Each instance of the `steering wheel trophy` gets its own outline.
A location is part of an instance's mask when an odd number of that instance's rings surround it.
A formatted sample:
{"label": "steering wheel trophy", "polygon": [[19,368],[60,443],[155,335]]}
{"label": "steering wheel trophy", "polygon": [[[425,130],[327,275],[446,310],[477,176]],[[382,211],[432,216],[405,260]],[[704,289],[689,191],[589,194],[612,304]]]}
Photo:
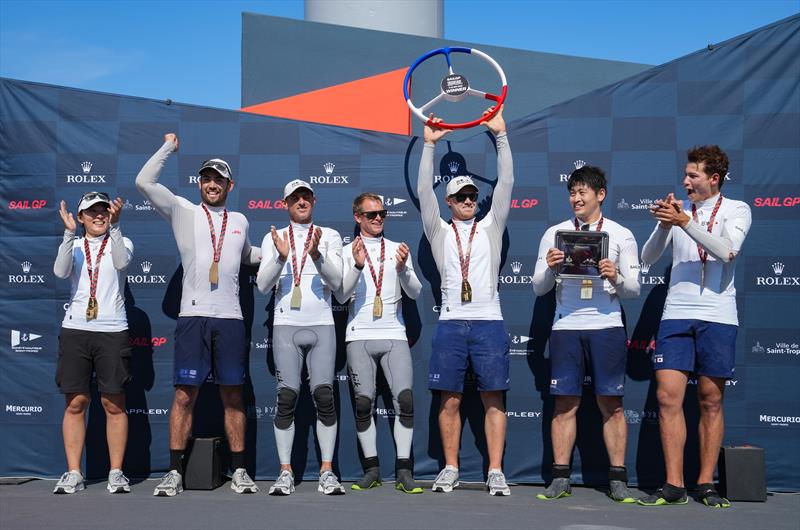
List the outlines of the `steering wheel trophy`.
{"label": "steering wheel trophy", "polygon": [[[458,47],[445,47],[430,51],[417,59],[409,68],[404,81],[404,97],[413,114],[429,126],[432,122],[426,114],[429,109],[441,101],[458,102],[469,96],[487,99],[494,102],[494,110],[488,115],[482,116],[475,120],[462,123],[451,123],[439,122],[435,126],[446,129],[464,129],[473,127],[493,117],[504,103],[507,93],[507,84],[505,75],[499,64],[487,54],[474,48]],[[440,93],[422,106],[418,107],[412,102],[410,95],[410,80],[415,69],[426,60],[440,54],[445,56],[448,68],[448,74],[441,80]],[[500,79],[501,87],[499,94],[490,93],[477,90],[471,87],[465,76],[454,72],[450,58],[450,53],[462,53],[469,54],[479,57],[493,67]]]}

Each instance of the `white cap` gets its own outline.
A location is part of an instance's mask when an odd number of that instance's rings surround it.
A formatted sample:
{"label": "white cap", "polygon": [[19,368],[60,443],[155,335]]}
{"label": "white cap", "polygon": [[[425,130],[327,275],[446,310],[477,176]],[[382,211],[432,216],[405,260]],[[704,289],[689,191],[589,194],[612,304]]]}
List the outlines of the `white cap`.
{"label": "white cap", "polygon": [[229,164],[225,161],[221,159],[214,158],[212,159],[206,160],[198,171],[198,175],[202,175],[203,171],[207,169],[211,169],[217,172],[221,176],[228,179],[228,180],[232,180],[232,175]]}
{"label": "white cap", "polygon": [[95,204],[100,203],[104,203],[110,205],[111,201],[109,196],[105,193],[101,192],[89,192],[84,195],[81,200],[78,207],[78,213],[89,208]]}
{"label": "white cap", "polygon": [[309,190],[313,195],[314,191],[308,182],[298,179],[296,179],[286,184],[284,188],[284,192],[283,196],[285,201],[294,191],[301,188],[305,188]]}
{"label": "white cap", "polygon": [[451,196],[456,194],[462,189],[467,186],[471,186],[478,190],[478,188],[473,181],[469,176],[462,175],[451,179],[446,188],[446,192],[447,196]]}

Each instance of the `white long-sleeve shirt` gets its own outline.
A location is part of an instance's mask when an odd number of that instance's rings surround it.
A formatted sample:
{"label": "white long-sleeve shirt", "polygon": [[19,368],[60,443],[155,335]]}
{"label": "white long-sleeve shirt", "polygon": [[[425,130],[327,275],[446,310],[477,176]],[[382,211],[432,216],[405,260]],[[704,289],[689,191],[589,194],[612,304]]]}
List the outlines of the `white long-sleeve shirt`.
{"label": "white long-sleeve shirt", "polygon": [[[318,248],[320,256],[316,262],[308,255],[301,272],[301,302],[300,309],[291,309],[291,299],[294,286],[291,251],[285,262],[281,261],[272,239],[271,233],[267,233],[262,242],[261,250],[262,260],[257,276],[257,283],[259,291],[266,294],[271,289],[275,288],[274,325],[309,326],[334,324],[330,295],[341,287],[342,275],[342,240],[337,231],[321,226],[322,234]],[[298,224],[292,222],[297,268],[301,267],[303,251],[310,224]],[[288,231],[288,226],[276,231],[282,239]]]}
{"label": "white long-sleeve shirt", "polygon": [[[181,257],[183,269],[182,296],[179,316],[195,316],[237,319],[242,320],[242,315],[239,300],[239,271],[242,262],[256,266],[260,260],[260,249],[251,246],[248,233],[250,224],[242,213],[228,211],[228,221],[218,268],[218,284],[210,284],[209,273],[214,255],[208,219],[202,206],[175,195],[167,188],[158,182],[159,175],[168,157],[174,149],[174,144],[168,140],[145,164],[136,178],[137,189],[150,200],[160,215],[170,222]],[[224,212],[222,207],[206,206],[211,216],[217,240],[220,236]]]}
{"label": "white long-sleeve shirt", "polygon": [[[503,320],[497,287],[503,237],[509,213],[514,180],[512,155],[507,135],[504,131],[496,136],[497,158],[497,182],[493,191],[491,208],[484,218],[480,220],[473,240],[468,277],[472,293],[472,302],[461,302],[462,274],[454,231],[450,224],[441,218],[437,198],[433,190],[433,180],[434,144],[425,144],[420,161],[417,187],[424,232],[430,243],[432,255],[440,274],[442,302],[439,320]],[[465,258],[471,228],[476,219],[466,221],[452,221],[458,230]]]}
{"label": "white long-sleeve shirt", "polygon": [[361,270],[356,267],[352,252],[352,243],[343,248],[343,272],[342,287],[335,295],[340,302],[348,304],[349,313],[346,334],[346,341],[391,339],[392,340],[407,340],[402,312],[402,290],[411,298],[415,299],[419,296],[422,286],[414,271],[412,258],[410,253],[402,270],[398,273],[396,269],[396,253],[400,244],[381,237],[373,238],[362,235],[361,238],[375,268],[375,276],[379,276],[381,239],[385,242],[384,256],[385,260],[381,294],[383,309],[381,317],[373,317],[374,301],[377,290],[367,262]]}
{"label": "white long-sleeve shirt", "polygon": [[[685,228],[677,227],[663,230],[658,223],[642,250],[642,262],[651,265],[659,259],[667,247],[672,243],[672,265],[669,289],[661,319],[695,319],[726,324],[739,325],[735,298],[736,294],[734,283],[735,257],[740,251],[752,223],[750,208],[746,203],[724,197],[715,219],[711,234],[706,229],[719,194],[697,204],[697,223],[693,219]],[[699,242],[708,253],[704,274],[697,246]],[[684,210],[691,216],[691,202],[685,201],[683,205]],[[704,276],[702,289],[700,284],[701,272]]]}
{"label": "white long-sleeve shirt", "polygon": [[[533,278],[533,287],[537,296],[542,296],[556,286],[556,311],[552,329],[586,330],[603,329],[623,326],[619,298],[632,298],[639,295],[640,287],[638,278],[639,268],[637,243],[631,231],[619,224],[607,218],[603,218],[602,231],[609,234],[608,257],[618,268],[616,284],[613,284],[606,279],[592,281],[592,299],[581,299],[582,280],[575,278],[563,278],[557,282],[554,272],[547,266],[546,255],[549,249],[555,247],[555,235],[558,230],[575,230],[574,221],[568,220],[547,229],[540,242],[538,255]],[[590,225],[589,230],[595,231],[599,221]]]}
{"label": "white long-sleeve shirt", "polygon": [[70,301],[61,324],[63,328],[103,332],[118,332],[128,329],[124,300],[125,272],[132,258],[133,250],[133,243],[123,236],[118,224],[112,224],[109,230],[109,238],[100,261],[96,297],[98,304],[98,317],[90,321],[86,321],[86,311],[90,294],[90,282],[84,252],[84,239],[88,240],[92,267],[96,268],[98,255],[104,236],[79,238],[71,230],[66,230],[54,264],[54,274],[59,278],[65,279],[69,278],[71,282],[71,290]]}

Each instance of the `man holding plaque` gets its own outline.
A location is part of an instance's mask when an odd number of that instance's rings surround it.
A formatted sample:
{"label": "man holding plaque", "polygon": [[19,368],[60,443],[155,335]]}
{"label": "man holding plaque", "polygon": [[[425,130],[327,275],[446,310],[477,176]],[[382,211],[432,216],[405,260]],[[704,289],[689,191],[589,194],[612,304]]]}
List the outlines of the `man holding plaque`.
{"label": "man holding plaque", "polygon": [[300,388],[303,364],[307,366],[311,392],[317,413],[316,434],[320,449],[321,461],[318,491],[327,495],[344,493],[344,489],[331,468],[336,441],[337,425],[333,386],[336,354],[336,338],[330,295],[340,288],[342,276],[342,239],[335,230],[313,224],[312,215],[316,200],[312,187],[304,180],[294,180],[285,185],[284,198],[290,221],[287,227],[279,231],[273,226],[262,242],[262,260],[257,276],[258,289],[264,293],[274,288],[274,315],[272,341],[277,383],[277,411],[273,422],[281,474],[268,492],[272,495],[290,495],[295,489],[291,460],[294,437],[294,414]]}
{"label": "man holding plaque", "polygon": [[376,444],[376,432],[373,420],[377,370],[379,364],[391,390],[395,413],[394,433],[397,455],[395,466],[396,489],[406,493],[422,493],[413,478],[413,464],[410,458],[413,434],[413,367],[402,312],[402,292],[414,300],[419,296],[422,286],[415,274],[409,248],[405,243],[396,243],[384,237],[384,223],[387,213],[380,196],[370,193],[361,193],[353,202],[353,214],[360,233],[343,251],[344,269],[341,289],[336,295],[337,299],[348,304],[349,312],[346,335],[348,367],[355,394],[355,410],[357,434],[363,455],[362,465],[364,472],[363,478],[351,486],[355,490],[366,490],[380,485],[380,472]]}
{"label": "man holding plaque", "polygon": [[460,407],[466,370],[471,364],[485,410],[485,428],[489,462],[487,487],[491,495],[509,495],[510,491],[502,471],[502,462],[507,421],[502,394],[509,388],[509,337],[503,321],[497,287],[503,237],[509,212],[513,182],[513,162],[501,109],[495,116],[482,123],[495,135],[497,152],[497,180],[490,210],[480,221],[476,219],[478,203],[478,188],[469,176],[457,176],[447,183],[445,200],[452,218],[450,224],[442,219],[433,186],[433,167],[435,143],[449,131],[435,126],[440,120],[435,118],[424,129],[424,146],[419,168],[418,189],[424,232],[430,243],[432,254],[441,278],[441,303],[440,316],[433,342],[429,370],[429,388],[441,392],[439,423],[446,465],[438,475],[433,485],[433,491],[449,492],[459,485],[458,459],[461,431]]}
{"label": "man holding plaque", "polygon": [[627,426],[622,405],[627,355],[627,338],[621,315],[620,299],[639,296],[637,244],[630,230],[603,216],[601,210],[607,188],[604,172],[599,167],[585,166],[571,173],[568,180],[569,202],[575,217],[547,229],[541,240],[533,281],[534,292],[541,297],[556,287],[556,311],[549,344],[551,371],[550,393],[555,396],[555,407],[551,430],[554,457],[551,485],[537,498],[545,500],[556,499],[571,495],[571,460],[576,434],[576,413],[581,401],[584,378],[589,366],[598,406],[603,418],[603,436],[610,463],[609,473],[610,497],[616,502],[635,503],[628,489],[625,462]]}
{"label": "man holding plaque", "polygon": [[242,390],[248,363],[246,333],[239,301],[239,271],[241,263],[256,265],[260,259],[259,249],[250,245],[248,234],[249,223],[241,213],[227,211],[226,198],[234,185],[229,165],[222,159],[210,159],[203,163],[198,173],[201,201],[198,205],[174,194],[157,180],[170,154],[178,149],[178,137],[169,132],[163,145],[145,164],[136,178],[136,187],[171,225],[181,257],[183,270],[181,303],[175,335],[174,374],[175,395],[170,414],[170,470],[154,490],[155,496],[175,496],[183,491],[184,458],[187,441],[191,433],[193,409],[201,386],[211,373],[218,387],[224,408],[226,433],[231,452],[232,488],[236,493],[254,493],[259,490],[245,470],[245,415],[242,396]]}
{"label": "man holding plaque", "polygon": [[715,490],[713,479],[724,431],[722,406],[725,382],[734,376],[735,350],[738,322],[734,281],[735,259],[740,251],[751,225],[751,212],[747,203],[722,197],[720,190],[728,170],[728,157],[717,145],[695,147],[689,151],[683,182],[688,198],[686,202],[676,200],[673,193],[655,203],[651,210],[658,223],[642,250],[642,262],[654,264],[671,243],[672,247],[672,265],[669,288],[657,336],[654,358],[659,406],[659,424],[666,468],[666,483],[659,491],[638,501],[643,505],[685,504],[688,500],[683,474],[686,431],[683,403],[688,378],[693,372],[697,377],[697,390],[700,413],[699,435],[700,443],[700,468],[697,482],[700,500],[708,506],[725,508],[731,504]]}

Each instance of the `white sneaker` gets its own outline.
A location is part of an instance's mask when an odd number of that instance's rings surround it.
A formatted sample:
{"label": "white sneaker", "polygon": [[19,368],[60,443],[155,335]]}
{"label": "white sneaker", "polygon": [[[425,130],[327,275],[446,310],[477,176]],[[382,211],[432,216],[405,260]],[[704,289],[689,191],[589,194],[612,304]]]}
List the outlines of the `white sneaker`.
{"label": "white sneaker", "polygon": [[331,471],[325,471],[319,476],[318,492],[328,495],[340,495],[345,494],[345,490],[334,473]]}
{"label": "white sneaker", "polygon": [[448,465],[443,469],[441,470],[433,484],[432,489],[433,492],[443,492],[448,493],[454,491],[452,490],[460,485],[458,480],[459,476],[458,468]]}
{"label": "white sneaker", "polygon": [[249,476],[247,472],[244,468],[238,468],[233,472],[231,483],[231,489],[235,492],[240,494],[245,493],[256,493],[260,490],[253,480]]}
{"label": "white sneaker", "polygon": [[123,473],[121,469],[114,469],[110,471],[108,478],[107,491],[110,493],[130,493],[130,486],[128,478]]}
{"label": "white sneaker", "polygon": [[183,492],[182,481],[182,476],[176,470],[172,470],[165,474],[160,483],[155,487],[153,495],[156,496],[166,496],[171,497]]}
{"label": "white sneaker", "polygon": [[288,470],[282,470],[276,482],[269,488],[269,495],[290,495],[295,491],[294,476],[292,472]]}
{"label": "white sneaker", "polygon": [[83,476],[78,470],[72,470],[74,471],[69,471],[63,474],[54,489],[53,494],[71,494],[82,490],[85,488]]}
{"label": "white sneaker", "polygon": [[496,469],[489,471],[486,484],[490,495],[509,496],[511,493],[509,486],[507,485],[505,477],[502,471]]}

